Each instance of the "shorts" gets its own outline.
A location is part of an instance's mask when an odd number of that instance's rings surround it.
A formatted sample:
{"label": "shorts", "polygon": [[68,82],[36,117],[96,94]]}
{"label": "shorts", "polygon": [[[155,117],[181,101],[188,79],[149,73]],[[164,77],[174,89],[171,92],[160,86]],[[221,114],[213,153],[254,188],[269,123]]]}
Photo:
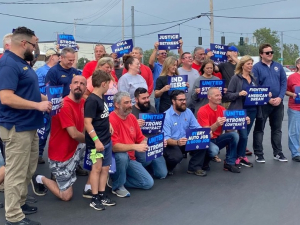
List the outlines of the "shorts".
{"label": "shorts", "polygon": [[76,168],[79,164],[82,158],[83,153],[85,150],[85,144],[79,144],[72,158],[64,162],[52,161],[54,160],[48,159],[51,173],[55,176],[58,187],[60,191],[64,191],[66,190],[73,185],[77,178],[76,175]]}
{"label": "shorts", "polygon": [[[93,163],[92,161],[97,159],[98,158],[102,158],[102,167],[109,166],[111,165],[112,161],[112,143],[111,141],[106,145],[104,146],[104,150],[100,152],[96,152],[96,153],[97,156],[94,154],[91,154],[92,150],[91,149],[87,149],[87,156],[85,157],[89,157],[89,161],[91,161],[87,164],[92,165],[96,162],[94,161]],[[91,168],[83,167],[86,169],[92,170],[91,169]],[[102,155],[102,156],[99,154],[97,154],[98,153],[101,153]],[[91,158],[92,156],[92,160]]]}

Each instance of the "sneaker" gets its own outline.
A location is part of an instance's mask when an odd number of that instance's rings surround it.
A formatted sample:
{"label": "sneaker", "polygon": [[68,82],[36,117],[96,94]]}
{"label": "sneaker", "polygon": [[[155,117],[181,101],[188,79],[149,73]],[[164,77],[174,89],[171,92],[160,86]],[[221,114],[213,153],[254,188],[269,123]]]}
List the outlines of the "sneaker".
{"label": "sneaker", "polygon": [[45,164],[45,160],[41,157],[43,156],[39,156],[38,160],[38,164]]}
{"label": "sneaker", "polygon": [[234,165],[227,164],[224,160],[224,169],[225,171],[229,171],[233,173],[240,173],[240,169],[238,168]]}
{"label": "sneaker", "polygon": [[44,184],[37,183],[36,179],[37,175],[34,175],[31,180],[32,188],[34,193],[38,196],[42,196],[46,195],[46,193],[48,190]]}
{"label": "sneaker", "polygon": [[76,175],[79,176],[87,176],[88,174],[89,173],[85,170],[79,165],[76,167]]}
{"label": "sneaker", "polygon": [[247,157],[246,156],[244,157],[240,157],[240,164],[246,167],[253,167],[253,164],[249,161]]}
{"label": "sneaker", "polygon": [[107,186],[110,188],[112,188],[112,181],[109,175],[108,174],[107,182]]}
{"label": "sneaker", "polygon": [[18,222],[10,222],[6,220],[6,221],[5,225],[41,225],[41,223],[31,220],[27,219],[29,218],[25,218],[20,221]]}
{"label": "sneaker", "polygon": [[26,215],[28,215],[36,213],[38,208],[33,206],[29,206],[29,205],[25,203],[22,207],[21,205],[22,212]]}
{"label": "sneaker", "polygon": [[207,172],[204,170],[189,171],[188,169],[187,173],[189,174],[193,174],[198,176],[202,176],[203,177],[207,175]]}
{"label": "sneaker", "polygon": [[241,169],[241,162],[240,164],[241,159],[239,158],[237,158],[235,162],[235,166],[239,169]]}
{"label": "sneaker", "polygon": [[124,186],[120,186],[118,189],[114,190],[112,190],[112,193],[118,196],[119,197],[130,197],[130,193]]}
{"label": "sneaker", "polygon": [[265,163],[265,159],[264,159],[263,155],[256,155],[256,160],[255,158],[256,162],[261,163]]}
{"label": "sneaker", "polygon": [[109,197],[105,195],[101,196],[99,195],[100,200],[103,205],[106,206],[115,206],[116,204],[117,203],[109,198]]}
{"label": "sneaker", "polygon": [[296,156],[291,159],[296,162],[300,162],[300,156]]}
{"label": "sneaker", "polygon": [[246,154],[247,156],[251,156],[253,154],[250,150],[246,148]]}
{"label": "sneaker", "polygon": [[276,155],[274,155],[274,159],[279,161],[282,162],[288,162],[288,159],[282,154],[284,153],[280,153]]}
{"label": "sneaker", "polygon": [[83,190],[83,195],[81,195],[85,198],[91,199],[93,197],[92,190],[90,189],[86,190],[88,191]]}
{"label": "sneaker", "polygon": [[105,207],[102,203],[99,198],[99,196],[95,197],[93,197],[90,204],[90,207],[94,208],[96,210],[100,210],[98,211],[102,210],[105,210]]}

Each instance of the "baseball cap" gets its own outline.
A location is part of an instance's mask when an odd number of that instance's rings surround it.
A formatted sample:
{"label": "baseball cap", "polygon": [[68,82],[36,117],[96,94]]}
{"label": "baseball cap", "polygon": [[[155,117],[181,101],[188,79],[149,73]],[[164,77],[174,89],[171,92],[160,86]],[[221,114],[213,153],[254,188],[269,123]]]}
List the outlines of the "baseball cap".
{"label": "baseball cap", "polygon": [[238,49],[234,46],[229,46],[228,51],[231,51],[238,52]]}
{"label": "baseball cap", "polygon": [[205,54],[206,54],[211,51],[209,48],[206,48],[205,50]]}
{"label": "baseball cap", "polygon": [[46,51],[46,55],[45,53],[46,57],[48,57],[54,55],[59,55],[57,56],[61,55],[56,51],[53,49],[49,49]]}

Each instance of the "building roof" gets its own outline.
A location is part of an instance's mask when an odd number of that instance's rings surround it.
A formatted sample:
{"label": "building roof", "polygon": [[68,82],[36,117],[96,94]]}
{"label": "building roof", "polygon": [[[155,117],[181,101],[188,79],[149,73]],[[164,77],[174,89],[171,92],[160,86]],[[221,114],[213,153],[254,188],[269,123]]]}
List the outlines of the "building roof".
{"label": "building roof", "polygon": [[[104,43],[96,42],[82,41],[76,41],[76,43],[92,44],[99,44],[108,45],[112,45],[116,43]],[[52,43],[56,41],[57,40],[53,40],[49,41],[39,41],[39,43]]]}

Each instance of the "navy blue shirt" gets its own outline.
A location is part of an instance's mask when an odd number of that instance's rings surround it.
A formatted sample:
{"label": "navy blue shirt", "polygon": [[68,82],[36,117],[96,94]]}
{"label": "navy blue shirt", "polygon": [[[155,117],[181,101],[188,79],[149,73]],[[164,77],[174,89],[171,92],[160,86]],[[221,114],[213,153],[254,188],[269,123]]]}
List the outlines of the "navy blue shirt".
{"label": "navy blue shirt", "polygon": [[254,65],[252,71],[254,75],[257,79],[257,82],[259,86],[265,86],[270,87],[270,91],[272,94],[272,98],[280,97],[282,99],[284,98],[287,87],[287,81],[286,74],[281,64],[278,63],[274,61],[273,60],[270,66],[270,67],[264,63],[260,61]]}
{"label": "navy blue shirt", "polygon": [[63,85],[63,97],[67,96],[69,94],[70,90],[69,84],[70,86],[73,77],[80,74],[77,69],[73,68],[73,67],[69,69],[64,69],[58,62],[58,64],[49,69],[45,79],[45,84],[47,85],[54,86]]}
{"label": "navy blue shirt", "polygon": [[[41,102],[41,94],[39,88],[38,80],[37,76],[35,72],[28,63],[18,56],[10,51],[6,51],[2,58],[0,60],[0,90],[13,90],[16,95],[24,99],[31,101],[37,102]],[[35,130],[44,126],[43,121],[43,112],[36,110],[29,110],[15,109],[1,103],[0,100],[0,126],[2,126],[9,130],[14,126],[17,132]]]}

